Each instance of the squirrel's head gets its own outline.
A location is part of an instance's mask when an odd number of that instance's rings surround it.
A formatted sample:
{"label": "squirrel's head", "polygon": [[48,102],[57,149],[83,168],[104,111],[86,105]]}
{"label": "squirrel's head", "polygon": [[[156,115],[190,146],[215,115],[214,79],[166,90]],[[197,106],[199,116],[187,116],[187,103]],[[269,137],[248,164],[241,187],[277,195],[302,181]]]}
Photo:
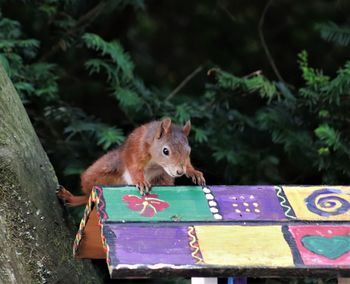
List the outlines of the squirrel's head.
{"label": "squirrel's head", "polygon": [[184,126],[173,125],[170,118],[164,118],[157,127],[156,134],[154,140],[150,149],[150,153],[153,161],[157,163],[164,168],[164,169],[169,175],[173,177],[177,177],[182,176],[185,172],[185,167],[189,159],[191,149],[188,143],[188,139],[187,138],[190,132],[191,126],[191,122],[187,121]]}

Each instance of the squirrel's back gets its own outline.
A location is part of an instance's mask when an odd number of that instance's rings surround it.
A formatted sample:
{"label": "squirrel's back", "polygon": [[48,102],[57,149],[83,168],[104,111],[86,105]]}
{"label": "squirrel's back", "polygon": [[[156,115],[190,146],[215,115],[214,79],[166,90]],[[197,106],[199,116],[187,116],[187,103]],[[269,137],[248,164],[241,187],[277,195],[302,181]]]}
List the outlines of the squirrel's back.
{"label": "squirrel's back", "polygon": [[97,160],[87,169],[81,175],[81,185],[84,196],[75,196],[63,187],[60,187],[57,193],[58,197],[64,200],[71,206],[78,206],[86,203],[94,185],[111,185],[134,184],[139,189],[142,194],[148,193],[152,185],[173,185],[175,178],[184,175],[192,179],[193,182],[202,185],[206,184],[202,173],[193,167],[190,160],[190,148],[187,138],[191,128],[191,124],[189,120],[184,126],[173,125],[170,118],[165,118],[160,121],[153,121],[137,128],[130,134],[122,145],[116,149],[108,152]]}
{"label": "squirrel's back", "polygon": [[115,185],[122,184],[130,184],[133,182],[125,176],[126,168],[126,164],[146,164],[148,156],[148,148],[154,137],[156,130],[160,123],[159,121],[153,121],[140,126],[131,132],[122,145],[115,149],[108,152],[97,160],[81,174],[81,184],[83,192],[89,195],[93,186],[98,184],[102,185],[115,184]]}

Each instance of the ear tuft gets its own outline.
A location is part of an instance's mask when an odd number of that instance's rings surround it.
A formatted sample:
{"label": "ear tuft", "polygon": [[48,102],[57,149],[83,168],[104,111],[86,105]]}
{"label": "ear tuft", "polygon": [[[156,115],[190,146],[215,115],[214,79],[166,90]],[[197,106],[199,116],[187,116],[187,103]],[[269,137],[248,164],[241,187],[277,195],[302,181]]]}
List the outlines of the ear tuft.
{"label": "ear tuft", "polygon": [[171,130],[171,124],[172,122],[170,118],[167,117],[161,120],[160,126],[157,132],[157,138],[159,139],[165,134],[169,133]]}
{"label": "ear tuft", "polygon": [[188,120],[183,127],[183,129],[182,129],[185,135],[188,136],[190,132],[191,128],[191,124],[190,120]]}

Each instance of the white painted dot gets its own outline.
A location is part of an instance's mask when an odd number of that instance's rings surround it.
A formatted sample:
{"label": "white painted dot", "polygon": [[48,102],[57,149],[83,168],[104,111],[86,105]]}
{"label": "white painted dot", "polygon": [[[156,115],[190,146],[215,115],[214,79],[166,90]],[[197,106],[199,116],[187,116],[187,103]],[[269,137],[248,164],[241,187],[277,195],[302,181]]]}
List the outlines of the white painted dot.
{"label": "white painted dot", "polygon": [[239,209],[235,209],[236,214],[237,213],[241,213],[241,210]]}
{"label": "white painted dot", "polygon": [[244,202],[243,205],[247,207],[250,205],[246,202]]}
{"label": "white painted dot", "polygon": [[332,230],[328,230],[328,232],[327,230],[328,234],[332,234]]}
{"label": "white painted dot", "polygon": [[250,212],[252,211],[248,208],[246,208],[245,210],[246,212]]}
{"label": "white painted dot", "polygon": [[244,200],[246,198],[244,196],[240,196],[240,199]]}
{"label": "white painted dot", "polygon": [[238,207],[238,204],[234,203],[231,205],[234,207]]}
{"label": "white painted dot", "polygon": [[215,214],[213,215],[215,219],[221,220],[222,218],[223,217],[219,214]]}
{"label": "white painted dot", "polygon": [[260,213],[260,210],[256,208],[253,210],[257,213]]}
{"label": "white painted dot", "polygon": [[214,199],[214,196],[211,194],[206,194],[206,199],[210,200]]}
{"label": "white painted dot", "polygon": [[204,194],[205,193],[210,193],[211,192],[209,188],[205,187],[203,189]]}
{"label": "white painted dot", "polygon": [[208,202],[209,204],[209,206],[217,206],[217,203],[214,201],[212,200]]}
{"label": "white painted dot", "polygon": [[230,199],[237,200],[237,197],[233,196],[231,197],[230,198]]}
{"label": "white painted dot", "polygon": [[251,199],[254,199],[254,196],[252,195],[251,194],[249,198]]}
{"label": "white painted dot", "polygon": [[260,206],[259,205],[257,202],[253,202],[253,206],[256,207]]}
{"label": "white painted dot", "polygon": [[210,211],[213,213],[217,213],[218,211],[218,209],[214,207],[210,208]]}

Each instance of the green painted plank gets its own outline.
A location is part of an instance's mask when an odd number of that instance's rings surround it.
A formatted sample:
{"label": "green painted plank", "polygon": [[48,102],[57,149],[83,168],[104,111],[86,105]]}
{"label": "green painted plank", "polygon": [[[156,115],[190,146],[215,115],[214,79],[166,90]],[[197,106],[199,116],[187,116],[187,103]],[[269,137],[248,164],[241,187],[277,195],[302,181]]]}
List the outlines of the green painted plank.
{"label": "green painted plank", "polygon": [[152,191],[150,195],[146,196],[141,196],[138,190],[133,186],[127,186],[125,187],[103,187],[102,196],[105,204],[105,208],[99,204],[99,209],[102,216],[106,216],[106,221],[144,221],[148,222],[153,221],[201,221],[206,220],[211,221],[214,219],[201,186],[174,186],[152,187]]}

